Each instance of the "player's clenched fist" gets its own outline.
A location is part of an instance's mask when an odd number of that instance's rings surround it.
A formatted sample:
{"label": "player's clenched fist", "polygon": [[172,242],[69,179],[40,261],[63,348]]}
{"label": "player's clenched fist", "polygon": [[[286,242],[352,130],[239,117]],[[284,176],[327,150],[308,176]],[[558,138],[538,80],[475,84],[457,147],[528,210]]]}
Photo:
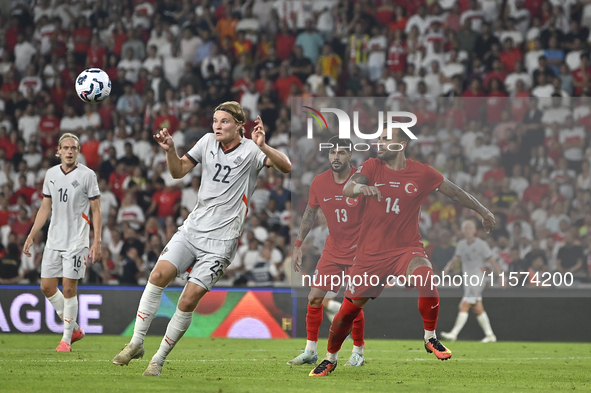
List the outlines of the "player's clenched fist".
{"label": "player's clenched fist", "polygon": [[493,213],[489,211],[488,211],[486,215],[483,217],[482,222],[484,228],[486,232],[486,233],[490,233],[491,231],[494,227],[496,223],[496,221]]}
{"label": "player's clenched fist", "polygon": [[363,194],[364,196],[369,197],[377,198],[378,202],[382,200],[382,195],[378,187],[372,186],[366,186],[361,186],[360,190]]}
{"label": "player's clenched fist", "polygon": [[157,134],[153,135],[154,138],[157,142],[163,149],[167,151],[172,148],[174,148],[174,144],[173,140],[171,136],[166,128],[161,129]]}

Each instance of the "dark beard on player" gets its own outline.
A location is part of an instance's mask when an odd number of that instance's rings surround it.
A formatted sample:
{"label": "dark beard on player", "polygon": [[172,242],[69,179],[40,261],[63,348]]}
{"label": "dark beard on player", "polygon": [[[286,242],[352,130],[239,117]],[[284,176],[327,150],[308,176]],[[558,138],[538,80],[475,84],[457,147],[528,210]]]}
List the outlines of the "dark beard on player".
{"label": "dark beard on player", "polygon": [[340,173],[349,168],[349,165],[347,164],[342,164],[341,162],[341,166],[339,168],[335,168],[334,165],[334,163],[331,163],[331,168],[333,172]]}
{"label": "dark beard on player", "polygon": [[396,160],[397,157],[400,152],[401,151],[397,151],[395,152],[386,150],[383,155],[378,155],[378,158],[383,161],[387,162]]}

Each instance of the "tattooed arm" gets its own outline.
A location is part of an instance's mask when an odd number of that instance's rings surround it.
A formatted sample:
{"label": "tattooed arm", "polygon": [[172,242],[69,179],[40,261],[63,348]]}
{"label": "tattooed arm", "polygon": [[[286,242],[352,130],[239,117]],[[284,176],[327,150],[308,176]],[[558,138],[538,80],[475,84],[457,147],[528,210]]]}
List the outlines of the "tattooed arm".
{"label": "tattooed arm", "polygon": [[455,202],[476,212],[482,216],[482,223],[487,233],[490,233],[495,224],[495,216],[473,196],[445,178],[438,188],[438,191],[447,196]]}
{"label": "tattooed arm", "polygon": [[[303,242],[306,237],[312,228],[315,220],[318,208],[313,208],[308,205],[307,206],[303,216],[300,226],[296,244]],[[302,260],[302,256],[301,245],[299,246],[294,246],[292,254],[292,259],[294,271],[299,272],[301,268]]]}

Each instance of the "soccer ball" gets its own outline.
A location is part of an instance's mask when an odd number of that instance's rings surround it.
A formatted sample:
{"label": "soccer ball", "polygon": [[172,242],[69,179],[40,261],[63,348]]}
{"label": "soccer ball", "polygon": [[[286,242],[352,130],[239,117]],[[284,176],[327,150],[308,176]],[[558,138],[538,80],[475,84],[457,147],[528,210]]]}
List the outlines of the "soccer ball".
{"label": "soccer ball", "polygon": [[83,101],[87,103],[97,103],[102,101],[109,96],[111,89],[111,82],[107,73],[99,68],[90,68],[80,73],[76,80],[75,86],[78,97]]}

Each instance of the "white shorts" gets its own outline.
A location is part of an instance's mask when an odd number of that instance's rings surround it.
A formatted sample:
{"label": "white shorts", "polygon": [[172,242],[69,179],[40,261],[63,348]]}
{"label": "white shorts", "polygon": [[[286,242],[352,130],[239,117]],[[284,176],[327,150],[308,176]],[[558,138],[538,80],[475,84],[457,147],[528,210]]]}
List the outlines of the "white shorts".
{"label": "white shorts", "polygon": [[230,263],[237,249],[238,239],[227,241],[208,239],[196,239],[190,240],[182,231],[178,231],[171,239],[165,247],[158,260],[165,260],[173,264],[177,270],[177,276],[184,278],[188,276],[188,280],[210,291],[213,286],[219,280]]}
{"label": "white shorts", "polygon": [[43,254],[41,266],[41,278],[66,278],[79,280],[84,277],[88,259],[89,252],[89,248],[85,248],[71,251],[61,251],[45,248]]}
{"label": "white shorts", "polygon": [[482,294],[484,290],[485,286],[486,285],[483,285],[479,286],[464,286],[464,295],[461,302],[465,302],[469,304],[474,304],[478,302],[478,301],[482,301]]}

